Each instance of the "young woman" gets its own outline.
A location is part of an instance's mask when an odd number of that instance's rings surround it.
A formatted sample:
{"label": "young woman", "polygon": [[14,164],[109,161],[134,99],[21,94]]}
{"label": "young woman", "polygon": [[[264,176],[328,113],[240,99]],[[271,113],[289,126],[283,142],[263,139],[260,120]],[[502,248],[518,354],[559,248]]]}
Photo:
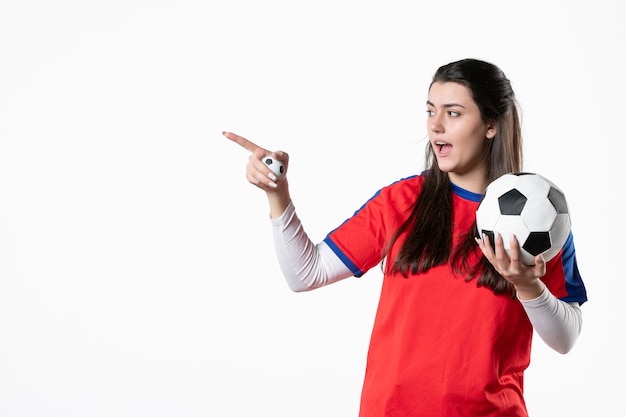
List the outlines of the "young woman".
{"label": "young woman", "polygon": [[[547,344],[562,354],[570,351],[580,332],[582,323],[580,305],[586,301],[586,292],[577,267],[571,234],[560,254],[547,263],[538,255],[533,266],[522,265],[516,237],[497,236],[494,243],[477,235],[475,212],[487,185],[502,174],[522,171],[522,140],[516,100],[509,81],[499,68],[481,60],[465,59],[439,67],[433,78],[426,103],[428,137],[426,170],[381,189],[350,218],[329,233],[322,243],[314,244],[302,228],[289,193],[287,177],[277,178],[260,159],[270,152],[231,132],[223,135],[252,152],[247,167],[247,180],[267,193],[277,255],[288,284],[293,291],[308,291],[351,276],[359,276],[383,262],[384,280],[370,342],[360,408],[360,417],[407,416],[527,416],[523,393],[523,373],[529,364],[533,327]],[[289,156],[280,150],[272,154],[287,167]],[[505,252],[502,238],[512,239],[510,255]]]}

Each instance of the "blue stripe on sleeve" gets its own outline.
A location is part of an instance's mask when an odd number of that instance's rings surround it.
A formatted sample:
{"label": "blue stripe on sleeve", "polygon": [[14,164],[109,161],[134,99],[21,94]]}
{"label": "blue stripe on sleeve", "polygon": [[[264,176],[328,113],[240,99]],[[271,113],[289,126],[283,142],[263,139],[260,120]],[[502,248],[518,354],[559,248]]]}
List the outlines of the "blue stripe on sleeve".
{"label": "blue stripe on sleeve", "polygon": [[568,295],[560,300],[567,302],[579,302],[581,305],[587,301],[587,297],[586,290],[578,269],[572,233],[570,233],[562,249],[562,260],[564,272],[566,280],[566,287]]}
{"label": "blue stripe on sleeve", "polygon": [[324,241],[341,260],[349,269],[353,273],[355,277],[362,277],[363,273],[341,250],[331,239],[328,235],[324,240]]}

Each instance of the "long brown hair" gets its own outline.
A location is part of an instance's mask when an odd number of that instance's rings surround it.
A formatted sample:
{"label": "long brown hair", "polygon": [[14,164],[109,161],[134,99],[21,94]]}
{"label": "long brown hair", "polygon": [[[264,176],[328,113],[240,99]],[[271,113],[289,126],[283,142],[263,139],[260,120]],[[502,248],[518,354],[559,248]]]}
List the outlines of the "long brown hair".
{"label": "long brown hair", "polygon": [[[478,249],[474,238],[478,235],[475,221],[456,247],[452,247],[453,220],[451,184],[447,173],[440,170],[430,141],[426,149],[426,166],[421,190],[409,216],[394,234],[385,252],[385,257],[401,234],[406,232],[407,236],[390,268],[406,277],[424,272],[435,266],[451,262],[454,271],[469,280],[478,275],[478,285],[490,288],[497,294],[513,294],[513,287],[499,274],[482,254],[478,263],[469,261]],[[501,70],[491,63],[474,59],[463,59],[440,67],[434,75],[431,84],[435,82],[455,82],[468,88],[484,122],[497,122],[496,136],[487,142],[484,151],[489,183],[505,173],[522,171],[522,146],[521,127],[516,99],[509,80]]]}

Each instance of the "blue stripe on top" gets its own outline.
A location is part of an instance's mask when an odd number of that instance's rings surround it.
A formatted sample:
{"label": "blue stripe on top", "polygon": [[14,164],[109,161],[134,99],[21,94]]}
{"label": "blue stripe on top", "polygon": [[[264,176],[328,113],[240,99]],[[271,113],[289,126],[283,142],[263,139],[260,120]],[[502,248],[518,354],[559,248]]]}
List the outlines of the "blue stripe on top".
{"label": "blue stripe on top", "polygon": [[480,202],[483,198],[483,194],[481,194],[475,193],[460,187],[453,183],[451,183],[451,185],[452,191],[460,197],[467,200],[476,202]]}

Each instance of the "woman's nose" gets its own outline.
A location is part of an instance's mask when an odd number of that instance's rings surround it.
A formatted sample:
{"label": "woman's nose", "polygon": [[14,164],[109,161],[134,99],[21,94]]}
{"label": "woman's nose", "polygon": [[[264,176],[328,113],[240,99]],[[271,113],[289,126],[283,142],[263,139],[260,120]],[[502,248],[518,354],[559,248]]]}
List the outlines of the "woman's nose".
{"label": "woman's nose", "polygon": [[434,114],[428,119],[429,127],[431,131],[439,133],[443,131],[443,125],[442,125],[440,116],[436,114]]}

